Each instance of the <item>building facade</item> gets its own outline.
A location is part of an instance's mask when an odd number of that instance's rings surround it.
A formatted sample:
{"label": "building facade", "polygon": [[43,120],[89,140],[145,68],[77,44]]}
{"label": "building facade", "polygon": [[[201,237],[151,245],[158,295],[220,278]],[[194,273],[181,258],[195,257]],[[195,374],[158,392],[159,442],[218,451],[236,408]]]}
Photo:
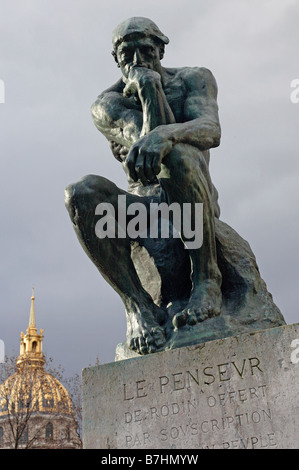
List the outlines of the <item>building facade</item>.
{"label": "building facade", "polygon": [[20,448],[67,449],[78,449],[83,447],[78,432],[78,424],[76,420],[72,401],[66,388],[52,375],[44,370],[45,360],[42,349],[43,339],[43,329],[38,333],[35,323],[34,294],[32,292],[29,324],[25,335],[21,331],[20,346],[20,354],[16,361],[16,371],[0,385],[0,449]]}

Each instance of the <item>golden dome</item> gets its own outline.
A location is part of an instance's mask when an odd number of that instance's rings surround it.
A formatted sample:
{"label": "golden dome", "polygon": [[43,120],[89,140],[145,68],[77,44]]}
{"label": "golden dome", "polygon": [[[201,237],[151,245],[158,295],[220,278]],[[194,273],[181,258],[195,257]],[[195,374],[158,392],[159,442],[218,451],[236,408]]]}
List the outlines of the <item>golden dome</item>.
{"label": "golden dome", "polygon": [[73,415],[73,408],[71,400],[65,387],[53,376],[44,370],[45,359],[42,351],[43,329],[38,335],[35,322],[34,302],[35,298],[32,292],[31,302],[31,306],[28,329],[25,336],[21,331],[20,348],[20,354],[16,361],[17,367],[17,371],[4,382],[0,387],[0,417],[13,413],[27,412],[57,413],[60,415]]}
{"label": "golden dome", "polygon": [[31,412],[53,413],[61,415],[73,415],[73,409],[71,400],[67,391],[63,385],[53,376],[45,371],[42,367],[32,367],[32,365],[24,364],[0,386],[0,416],[14,413]]}

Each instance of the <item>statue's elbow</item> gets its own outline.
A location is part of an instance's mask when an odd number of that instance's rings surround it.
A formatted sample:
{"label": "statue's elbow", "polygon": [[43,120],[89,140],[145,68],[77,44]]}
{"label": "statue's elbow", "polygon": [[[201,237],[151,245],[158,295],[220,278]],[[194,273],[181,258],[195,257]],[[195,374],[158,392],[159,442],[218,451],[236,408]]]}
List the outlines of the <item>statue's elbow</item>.
{"label": "statue's elbow", "polygon": [[98,121],[100,112],[100,105],[99,98],[98,100],[94,102],[91,106],[90,110],[92,118],[94,122]]}
{"label": "statue's elbow", "polygon": [[220,126],[218,126],[214,129],[213,136],[213,147],[218,147],[220,145],[221,139],[221,130]]}
{"label": "statue's elbow", "polygon": [[213,123],[201,129],[201,140],[200,138],[201,148],[202,146],[204,150],[206,150],[210,148],[218,147],[220,145],[221,135],[221,131],[220,126],[216,125]]}
{"label": "statue's elbow", "polygon": [[213,147],[218,147],[220,145],[221,139],[221,135],[219,134],[220,135],[216,135],[213,140]]}

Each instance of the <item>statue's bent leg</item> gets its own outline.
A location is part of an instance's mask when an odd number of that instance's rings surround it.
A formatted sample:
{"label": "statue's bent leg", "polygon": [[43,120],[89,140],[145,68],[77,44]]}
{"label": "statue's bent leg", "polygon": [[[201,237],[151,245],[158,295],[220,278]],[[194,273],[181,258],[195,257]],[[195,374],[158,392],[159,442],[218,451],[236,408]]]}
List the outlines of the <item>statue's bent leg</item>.
{"label": "statue's bent leg", "polygon": [[68,186],[65,193],[65,203],[78,238],[83,248],[105,279],[116,291],[120,296],[125,306],[127,317],[127,340],[129,347],[141,354],[157,351],[165,342],[164,332],[160,325],[164,322],[166,313],[153,302],[151,297],[142,287],[131,258],[130,238],[99,238],[96,234],[96,224],[99,219],[95,214],[96,206],[101,203],[108,203],[113,206],[117,215],[118,195],[125,195],[127,205],[133,202],[142,202],[142,199],[137,196],[127,193],[105,178],[93,175],[88,175],[76,183]]}
{"label": "statue's bent leg", "polygon": [[[185,144],[176,144],[172,151],[163,161],[161,171],[158,176],[161,184],[166,193],[169,203],[178,202],[182,208],[182,203],[203,203],[203,243],[201,247],[188,249],[192,267],[192,289],[189,301],[185,309],[174,317],[173,322],[176,327],[182,326],[187,323],[192,324],[220,313],[222,300],[221,285],[221,274],[217,262],[214,219],[214,212],[210,189],[211,185],[208,167],[202,152],[193,146]],[[194,228],[194,212],[192,212],[191,219]],[[185,235],[182,233],[183,241]]]}

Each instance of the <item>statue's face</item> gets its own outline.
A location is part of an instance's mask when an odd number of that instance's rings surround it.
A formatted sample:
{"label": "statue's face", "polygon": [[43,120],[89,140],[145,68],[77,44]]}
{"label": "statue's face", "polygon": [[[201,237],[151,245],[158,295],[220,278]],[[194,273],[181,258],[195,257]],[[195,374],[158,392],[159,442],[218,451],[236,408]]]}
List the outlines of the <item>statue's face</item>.
{"label": "statue's face", "polygon": [[145,67],[151,69],[155,71],[160,72],[161,68],[160,61],[160,49],[153,39],[141,37],[137,37],[137,38],[125,40],[118,46],[116,54],[117,54],[117,60],[124,77],[127,78],[131,68],[134,66]]}

